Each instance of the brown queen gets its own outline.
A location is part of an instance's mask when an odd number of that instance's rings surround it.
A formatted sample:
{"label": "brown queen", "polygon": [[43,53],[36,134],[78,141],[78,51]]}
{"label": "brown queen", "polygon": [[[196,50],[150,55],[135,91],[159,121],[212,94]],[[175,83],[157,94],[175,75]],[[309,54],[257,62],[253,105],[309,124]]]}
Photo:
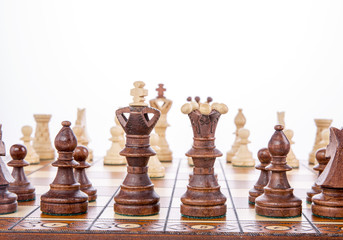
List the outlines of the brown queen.
{"label": "brown queen", "polygon": [[224,216],[226,213],[226,197],[221,193],[219,184],[214,173],[214,164],[216,157],[222,156],[222,154],[219,150],[215,148],[215,132],[218,121],[221,115],[227,113],[229,108],[224,104],[214,103],[210,105],[212,98],[209,97],[205,103],[200,103],[200,98],[196,97],[194,103],[190,98],[186,99],[191,103],[187,103],[182,106],[181,111],[189,116],[192,125],[194,137],[194,142],[192,147],[185,155],[189,157],[192,157],[194,164],[193,174],[190,175],[189,184],[188,184],[186,193],[181,198],[181,214],[186,217],[209,218]]}

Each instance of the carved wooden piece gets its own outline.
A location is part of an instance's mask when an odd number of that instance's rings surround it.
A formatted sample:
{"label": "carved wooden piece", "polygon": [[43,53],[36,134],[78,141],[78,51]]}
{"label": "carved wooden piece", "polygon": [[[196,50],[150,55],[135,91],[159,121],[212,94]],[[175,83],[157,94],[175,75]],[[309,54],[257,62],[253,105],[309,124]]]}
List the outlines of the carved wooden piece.
{"label": "carved wooden piece", "polygon": [[[154,190],[154,186],[151,181],[148,175],[148,169],[147,165],[150,157],[156,154],[149,144],[149,135],[156,124],[160,116],[160,112],[156,109],[147,106],[144,102],[144,98],[147,94],[147,91],[145,91],[143,82],[135,82],[134,84],[135,88],[131,90],[131,93],[134,97],[134,102],[130,104],[130,107],[121,108],[116,111],[116,115],[126,134],[126,143],[125,147],[120,153],[121,155],[126,157],[128,165],[127,168],[127,174],[123,182],[119,191],[114,198],[114,211],[119,214],[128,215],[135,215],[140,216],[158,214],[160,207],[159,200],[160,198]],[[148,114],[152,114],[154,116],[150,119]],[[129,114],[128,118],[123,114]]]}
{"label": "carved wooden piece", "polygon": [[[194,138],[193,147],[185,155],[189,157],[192,157],[194,164],[193,174],[190,175],[189,184],[188,184],[186,193],[181,198],[181,214],[187,217],[192,217],[209,218],[222,216],[226,214],[226,197],[221,193],[219,184],[214,174],[214,165],[216,157],[222,156],[222,154],[219,150],[215,148],[215,132],[218,121],[221,115],[227,112],[227,107],[223,105],[211,106],[209,114],[206,104],[202,109],[199,103],[199,108],[193,107],[191,103],[187,103],[181,109],[183,113],[188,114],[192,125]],[[189,112],[190,108],[193,111]]]}
{"label": "carved wooden piece", "polygon": [[159,137],[158,146],[160,149],[157,153],[157,155],[158,159],[162,162],[171,162],[173,157],[172,156],[172,152],[169,147],[169,145],[166,139],[166,130],[169,125],[167,121],[167,114],[169,111],[172,105],[172,101],[166,98],[164,95],[165,88],[163,88],[163,84],[159,84],[159,88],[156,89],[158,93],[158,94],[157,98],[150,100],[150,106],[157,109],[161,111],[161,116],[155,127],[155,131],[158,135]]}
{"label": "carved wooden piece", "polygon": [[227,152],[226,159],[228,163],[231,163],[233,158],[237,152],[239,147],[239,140],[238,133],[241,128],[243,128],[246,122],[246,119],[242,112],[242,109],[238,109],[238,112],[234,120],[236,127],[235,135],[235,139],[233,144],[230,150]]}
{"label": "carved wooden piece", "polygon": [[342,179],[343,165],[343,129],[340,130],[331,126],[330,131],[330,142],[326,149],[326,157],[330,156],[330,160],[322,173],[318,178],[316,184],[322,188],[322,192],[312,197],[312,210],[313,214],[321,217],[328,218],[343,218],[343,183]]}
{"label": "carved wooden piece", "polygon": [[238,139],[239,137],[238,144],[238,149],[235,155],[231,160],[232,161],[232,165],[238,167],[251,167],[255,165],[255,161],[253,158],[252,152],[249,151],[248,146],[249,142],[248,138],[250,134],[249,130],[244,128],[241,128],[238,132]]}
{"label": "carved wooden piece", "polygon": [[[326,166],[330,159],[330,157],[326,157],[326,149],[324,148],[320,149],[319,149],[316,154],[316,158],[318,162],[318,164],[312,168],[316,171],[318,171],[318,178],[324,170]],[[307,195],[306,199],[307,203],[311,203],[312,202],[312,198],[313,196],[322,192],[321,187],[314,183],[309,192],[307,192]]]}
{"label": "carved wooden piece", "polygon": [[87,194],[88,196],[88,201],[90,202],[95,201],[97,197],[96,192],[97,194],[97,191],[92,185],[86,174],[86,169],[90,167],[91,166],[86,160],[88,156],[88,150],[86,147],[82,146],[77,146],[74,152],[73,156],[75,160],[79,163],[79,165],[74,167],[75,168],[74,173],[75,178],[78,183],[80,183],[80,190]]}
{"label": "carved wooden piece", "polygon": [[2,156],[5,156],[5,145],[3,141],[2,140],[2,126],[0,123],[0,197],[0,214],[5,214],[12,213],[17,211],[17,198],[16,194],[12,193],[7,190],[10,183],[14,181],[14,180],[9,171],[5,163],[2,158]]}
{"label": "carved wooden piece", "polygon": [[104,164],[107,165],[126,165],[126,161],[125,157],[121,156],[119,153],[124,147],[125,143],[123,144],[122,145],[123,137],[123,130],[121,126],[117,125],[110,129],[112,137],[109,140],[112,142],[111,147],[107,152],[105,157],[104,158]]}
{"label": "carved wooden piece", "polygon": [[25,160],[31,164],[39,164],[40,161],[39,156],[36,152],[31,144],[31,141],[34,139],[31,137],[32,131],[33,131],[31,126],[23,126],[21,130],[23,134],[23,136],[21,139],[24,143],[25,146],[27,150],[27,154],[25,158]]}
{"label": "carved wooden piece", "polygon": [[37,124],[36,126],[35,135],[33,142],[33,146],[40,159],[43,160],[54,159],[55,157],[55,152],[52,146],[50,138],[49,127],[48,125],[51,118],[51,115],[45,114],[35,114],[34,117]]}
{"label": "carved wooden piece", "polygon": [[273,128],[276,130],[268,144],[268,149],[272,157],[271,164],[265,168],[272,173],[268,184],[264,189],[264,193],[255,199],[255,209],[257,214],[269,217],[283,217],[283,218],[300,216],[302,211],[301,205],[302,201],[293,195],[293,190],[288,182],[286,172],[293,169],[287,165],[286,157],[290,149],[290,144],[283,132],[283,125],[277,125]]}
{"label": "carved wooden piece", "polygon": [[71,123],[65,120],[62,124],[62,128],[57,135],[55,139],[55,146],[58,151],[59,156],[57,161],[53,162],[51,166],[58,167],[57,174],[54,180],[50,185],[50,190],[41,196],[41,211],[46,214],[53,215],[70,215],[81,214],[87,212],[88,206],[88,196],[80,190],[80,184],[76,182],[73,171],[73,168],[79,165],[73,158],[73,153],[77,145],[76,137],[70,127]]}
{"label": "carved wooden piece", "polygon": [[20,144],[16,144],[11,146],[10,150],[10,154],[12,158],[12,160],[8,162],[8,166],[9,166],[13,167],[12,175],[15,180],[14,182],[10,183],[10,184],[8,188],[9,191],[15,193],[17,196],[17,201],[19,202],[30,201],[35,200],[35,188],[31,185],[26,176],[24,172],[24,167],[31,165],[25,160],[24,159],[27,153],[26,147]]}
{"label": "carved wooden piece", "polygon": [[[156,156],[151,156],[148,163],[148,174],[150,178],[161,178],[165,176],[165,169],[164,167],[158,158],[158,155],[154,155]],[[150,137],[151,143],[151,148],[156,152],[160,151],[159,150],[158,144],[159,138],[160,137],[156,134],[152,133]]]}
{"label": "carved wooden piece", "polygon": [[[73,128],[73,132],[75,135],[77,139],[78,144],[84,146],[88,148],[88,144],[89,142],[85,136],[84,131],[85,133],[85,126],[77,125],[76,124]],[[87,162],[91,163],[93,160],[93,152],[90,148],[88,156],[86,160]]]}
{"label": "carved wooden piece", "polygon": [[254,186],[249,192],[249,203],[251,204],[255,204],[255,199],[264,193],[264,187],[268,184],[270,172],[268,170],[264,169],[270,164],[271,158],[268,148],[263,148],[261,149],[260,149],[257,155],[260,162],[259,164],[255,166],[255,168],[261,171],[260,175],[258,180]]}
{"label": "carved wooden piece", "polygon": [[322,140],[322,131],[329,128],[332,122],[332,120],[330,119],[314,119],[317,128],[315,142],[312,150],[310,154],[309,155],[309,164],[315,164],[315,154],[318,149],[321,148],[320,143]]}

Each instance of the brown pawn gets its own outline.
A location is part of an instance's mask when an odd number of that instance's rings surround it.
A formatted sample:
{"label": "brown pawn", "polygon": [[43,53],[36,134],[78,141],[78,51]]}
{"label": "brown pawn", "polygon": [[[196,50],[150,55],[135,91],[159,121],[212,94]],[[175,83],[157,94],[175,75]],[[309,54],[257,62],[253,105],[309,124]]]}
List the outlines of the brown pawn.
{"label": "brown pawn", "polygon": [[0,197],[0,214],[5,214],[12,213],[17,211],[17,198],[16,194],[12,193],[7,190],[9,183],[13,181],[14,180],[11,175],[6,165],[1,157],[1,156],[5,156],[5,145],[3,141],[2,140],[2,133],[1,129],[2,125],[0,123]]}
{"label": "brown pawn", "polygon": [[249,192],[249,204],[255,204],[255,199],[264,193],[264,187],[268,184],[270,172],[265,169],[270,163],[271,159],[271,156],[268,150],[268,148],[264,148],[260,149],[257,155],[260,162],[260,164],[256,165],[255,168],[259,170],[261,170],[260,175],[258,180],[254,186]]}
{"label": "brown pawn", "polygon": [[287,155],[290,150],[290,144],[287,138],[284,134],[282,125],[277,125],[273,128],[276,130],[268,144],[268,149],[272,157],[271,164],[265,169],[271,171],[270,179],[268,185],[264,189],[264,193],[255,200],[256,208],[255,206],[256,214],[269,217],[277,217],[286,218],[300,216],[302,212],[302,206],[301,208],[302,201],[293,195],[293,189],[290,185],[287,178],[286,172],[293,169],[287,164],[286,159]]}
{"label": "brown pawn", "polygon": [[91,166],[86,160],[88,156],[88,150],[86,147],[82,146],[77,146],[74,152],[74,159],[80,164],[77,166],[75,166],[74,174],[76,179],[76,181],[80,183],[80,190],[84,192],[88,195],[88,201],[91,202],[95,201],[97,197],[96,192],[97,194],[97,190],[92,186],[92,184],[88,178],[85,170]]}
{"label": "brown pawn", "polygon": [[73,171],[74,167],[79,165],[73,158],[73,153],[77,145],[76,137],[70,127],[71,123],[65,120],[62,124],[62,128],[57,135],[55,139],[55,145],[59,155],[57,161],[53,162],[51,166],[58,167],[57,174],[54,180],[50,186],[50,190],[41,196],[41,211],[46,214],[51,215],[73,215],[86,213],[88,208],[88,196],[80,190],[80,184],[76,182]]}
{"label": "brown pawn", "polygon": [[321,193],[317,194],[312,197],[312,213],[317,216],[325,218],[338,219],[343,219],[343,183],[342,179],[343,165],[343,129],[340,130],[331,126],[330,131],[330,140],[329,144],[326,149],[326,157],[330,156],[330,160],[321,175],[317,178],[316,184],[321,187],[322,191]]}
{"label": "brown pawn", "polygon": [[16,144],[11,146],[10,150],[10,154],[13,160],[9,161],[7,165],[13,167],[12,175],[15,180],[14,182],[10,183],[8,190],[16,194],[18,198],[17,199],[18,202],[30,201],[35,200],[35,188],[31,185],[26,176],[24,172],[24,167],[31,165],[25,160],[24,159],[27,153],[27,151],[26,147],[20,144]]}
{"label": "brown pawn", "polygon": [[[312,168],[316,171],[318,171],[318,177],[321,175],[330,159],[330,157],[326,157],[326,148],[322,148],[317,151],[315,156],[317,161],[318,161],[318,164]],[[322,192],[321,187],[314,183],[310,191],[308,192],[307,193],[307,197],[306,199],[307,203],[311,204],[313,196]]]}

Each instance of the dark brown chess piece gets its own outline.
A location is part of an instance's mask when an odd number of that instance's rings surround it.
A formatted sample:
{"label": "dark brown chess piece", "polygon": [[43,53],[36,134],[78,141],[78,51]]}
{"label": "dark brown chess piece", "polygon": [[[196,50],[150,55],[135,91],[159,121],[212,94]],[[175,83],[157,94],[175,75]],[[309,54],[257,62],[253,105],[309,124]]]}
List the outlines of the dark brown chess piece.
{"label": "dark brown chess piece", "polygon": [[326,149],[326,157],[330,156],[330,160],[321,175],[317,178],[316,184],[321,187],[322,191],[321,193],[317,194],[312,197],[312,213],[317,216],[325,218],[342,219],[343,217],[343,183],[342,179],[343,165],[343,129],[340,130],[331,126],[330,131],[330,140],[329,144]]}
{"label": "dark brown chess piece", "polygon": [[[127,169],[127,174],[122,184],[119,192],[114,198],[114,211],[119,214],[126,215],[135,215],[140,216],[158,214],[160,207],[159,200],[160,198],[154,190],[154,186],[151,181],[148,175],[148,168],[147,166],[150,156],[156,155],[155,151],[149,146],[149,135],[160,117],[160,112],[156,109],[147,106],[147,105],[144,101],[144,97],[147,96],[147,90],[143,89],[145,83],[138,81],[134,83],[135,88],[131,90],[131,93],[134,97],[134,101],[129,107],[121,108],[116,111],[116,115],[126,134],[126,143],[125,147],[120,153],[120,155],[125,156],[128,164]],[[153,114],[151,120],[148,114]],[[128,118],[124,114],[129,114]]]}
{"label": "dark brown chess piece", "polygon": [[264,187],[268,184],[270,172],[265,169],[270,163],[271,159],[271,156],[268,150],[268,148],[264,148],[260,149],[257,155],[260,162],[259,164],[255,166],[255,168],[261,171],[260,175],[258,180],[254,186],[249,192],[249,204],[255,204],[255,200],[256,198],[264,193]]}
{"label": "dark brown chess piece", "polygon": [[264,193],[255,199],[255,209],[257,214],[269,217],[277,217],[286,218],[300,216],[303,208],[301,207],[302,201],[293,195],[293,189],[290,185],[287,178],[286,172],[293,169],[287,164],[286,159],[288,153],[290,149],[290,144],[283,132],[283,125],[277,125],[273,128],[276,130],[268,144],[268,149],[272,157],[271,164],[265,168],[272,173],[268,184],[264,189]]}
{"label": "dark brown chess piece", "polygon": [[59,155],[57,161],[53,162],[51,166],[58,167],[57,174],[54,180],[50,186],[50,190],[41,196],[41,211],[46,214],[53,215],[72,215],[81,214],[87,212],[88,206],[88,196],[80,190],[80,184],[76,182],[73,171],[73,168],[79,164],[73,159],[73,153],[77,145],[76,137],[70,127],[71,123],[68,121],[62,121],[62,128],[57,135],[55,139],[55,145]]}
{"label": "dark brown chess piece", "polygon": [[[326,148],[322,148],[317,151],[315,156],[318,162],[318,164],[312,168],[316,171],[318,171],[318,178],[324,170],[326,166],[330,159],[330,157],[326,157]],[[310,191],[307,192],[307,196],[306,199],[307,203],[311,204],[312,200],[312,197],[317,194],[322,192],[321,187],[314,183]]]}
{"label": "dark brown chess piece", "polygon": [[223,114],[227,113],[228,110],[225,104],[214,103],[210,105],[212,98],[208,98],[208,101],[204,103],[200,103],[200,98],[196,97],[196,102],[187,103],[182,106],[181,111],[189,116],[192,125],[194,138],[193,146],[185,155],[192,158],[194,163],[193,174],[190,175],[189,183],[186,192],[181,198],[181,214],[186,217],[206,218],[220,217],[226,215],[226,197],[221,193],[219,185],[214,173],[214,165],[216,158],[222,156],[222,154],[219,150],[215,148],[215,132],[219,118]]}
{"label": "dark brown chess piece", "polygon": [[15,180],[14,182],[10,183],[9,187],[8,188],[9,191],[15,193],[17,196],[17,201],[19,202],[30,201],[35,200],[35,188],[31,185],[26,176],[24,172],[24,168],[23,167],[31,165],[25,160],[24,159],[27,153],[27,151],[26,147],[20,144],[16,144],[11,146],[10,150],[10,154],[12,158],[12,159],[9,163],[8,161],[8,166],[14,167],[13,168],[12,175]]}
{"label": "dark brown chess piece", "polygon": [[17,198],[16,194],[9,192],[7,189],[10,183],[10,182],[15,181],[14,180],[9,171],[6,165],[1,157],[6,155],[5,154],[5,145],[3,141],[2,140],[2,132],[1,128],[2,126],[0,123],[0,197],[0,214],[5,214],[12,213],[17,211]]}
{"label": "dark brown chess piece", "polygon": [[84,192],[88,195],[88,201],[90,202],[95,201],[97,197],[96,192],[97,194],[97,190],[92,186],[92,184],[88,178],[85,170],[91,166],[86,160],[88,156],[88,150],[86,147],[82,146],[77,146],[74,152],[73,158],[79,163],[79,165],[74,167],[75,168],[74,173],[76,180],[76,181],[80,183],[80,190]]}

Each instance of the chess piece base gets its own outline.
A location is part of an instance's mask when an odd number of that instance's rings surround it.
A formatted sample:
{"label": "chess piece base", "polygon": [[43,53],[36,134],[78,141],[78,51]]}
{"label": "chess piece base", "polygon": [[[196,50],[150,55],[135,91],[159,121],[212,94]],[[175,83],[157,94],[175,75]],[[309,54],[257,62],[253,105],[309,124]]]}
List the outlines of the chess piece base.
{"label": "chess piece base", "polygon": [[321,188],[319,186],[315,184],[315,185],[312,186],[311,190],[307,192],[307,195],[306,199],[307,203],[311,203],[312,201],[312,197],[317,194],[321,193]]}
{"label": "chess piece base", "polygon": [[226,211],[227,209],[226,204],[214,206],[198,206],[183,204],[182,202],[181,207],[181,214],[186,217],[191,217],[206,218],[210,218],[224,216],[226,215]]}
{"label": "chess piece base", "polygon": [[160,209],[160,205],[159,203],[148,205],[126,205],[115,203],[114,206],[114,212],[121,215],[134,216],[147,216],[154,215],[158,214]]}
{"label": "chess piece base", "polygon": [[263,190],[259,190],[255,188],[253,190],[252,188],[249,192],[249,196],[248,198],[249,204],[255,204],[255,199],[264,193],[264,191]]}
{"label": "chess piece base", "polygon": [[14,201],[16,202],[5,204],[0,204],[0,214],[3,215],[1,214],[6,214],[13,213],[17,211],[17,201]]}
{"label": "chess piece base", "polygon": [[173,156],[172,158],[172,153],[170,152],[171,153],[167,153],[161,154],[157,153],[158,158],[160,161],[161,162],[172,162]]}
{"label": "chess piece base", "polygon": [[95,189],[91,186],[92,187],[81,188],[80,190],[88,195],[88,201],[91,202],[95,201],[97,198],[97,190]]}
{"label": "chess piece base", "polygon": [[282,208],[274,208],[261,206],[255,205],[255,209],[257,214],[263,216],[268,217],[287,218],[291,218],[301,216],[302,210],[300,205],[300,207]]}
{"label": "chess piece base", "polygon": [[343,190],[341,189],[333,189],[323,188],[323,192],[312,197],[312,213],[320,217],[329,218],[343,218]]}
{"label": "chess piece base", "polygon": [[47,202],[41,202],[41,210],[44,214],[51,215],[64,215],[62,216],[77,215],[82,214],[87,212],[88,208],[88,201],[80,203],[73,203],[63,204],[57,203],[59,204]]}
{"label": "chess piece base", "polygon": [[232,158],[233,158],[235,154],[231,151],[229,151],[228,153],[227,151],[226,158],[227,163],[231,163],[232,162]]}
{"label": "chess piece base", "polygon": [[79,184],[70,185],[69,188],[63,185],[54,184],[50,184],[50,190],[46,193],[41,196],[41,211],[49,215],[70,215],[81,214],[87,212],[88,208],[88,195],[85,193],[79,190]]}
{"label": "chess piece base", "polygon": [[17,200],[18,202],[22,202],[31,201],[35,200],[35,193],[27,193],[25,194],[17,194],[18,199]]}

